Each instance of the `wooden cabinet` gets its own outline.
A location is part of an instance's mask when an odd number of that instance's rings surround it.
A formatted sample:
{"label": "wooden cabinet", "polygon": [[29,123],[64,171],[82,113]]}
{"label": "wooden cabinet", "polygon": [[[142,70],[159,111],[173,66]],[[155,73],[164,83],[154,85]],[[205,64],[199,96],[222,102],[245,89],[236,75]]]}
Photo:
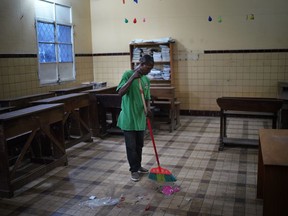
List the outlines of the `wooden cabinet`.
{"label": "wooden cabinet", "polygon": [[155,62],[154,67],[148,75],[151,79],[151,83],[165,83],[172,84],[173,82],[173,46],[175,42],[171,41],[172,42],[151,42],[135,43],[131,43],[130,46],[130,55],[131,69],[134,69],[137,64],[139,64],[139,61],[140,57],[146,54],[149,54],[153,56]]}
{"label": "wooden cabinet", "polygon": [[259,129],[259,146],[258,161],[257,184],[257,198],[263,199],[263,215],[266,216],[288,216],[288,207],[287,209],[288,202],[288,156],[287,158],[288,150],[288,130],[282,129]]}

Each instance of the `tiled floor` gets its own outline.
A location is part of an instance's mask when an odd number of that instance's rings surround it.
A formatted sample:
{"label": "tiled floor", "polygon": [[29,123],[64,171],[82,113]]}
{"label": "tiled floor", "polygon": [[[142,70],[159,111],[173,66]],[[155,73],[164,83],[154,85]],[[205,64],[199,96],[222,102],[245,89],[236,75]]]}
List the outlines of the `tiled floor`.
{"label": "tiled floor", "polygon": [[[219,122],[219,117],[193,117],[181,116],[181,126],[178,130],[171,133],[161,130],[155,131],[155,139],[162,167],[171,171],[178,180],[174,184],[170,183],[163,184],[151,180],[144,174],[138,183],[130,181],[123,137],[118,135],[109,136],[104,139],[95,138],[92,143],[81,143],[67,150],[69,162],[68,166],[57,168],[40,178],[30,183],[15,193],[14,199],[0,199],[0,215],[7,215],[12,216],[21,215],[26,216],[39,215],[43,216],[48,215],[78,215],[82,216],[97,215],[117,215],[121,216],[136,215],[170,216],[175,215],[210,215],[214,216],[245,215],[249,216],[262,215],[262,200],[256,199],[257,166],[258,149],[248,148],[226,148],[222,151],[218,152]],[[257,138],[257,128],[269,126],[269,123],[258,120],[249,121],[244,119],[230,120],[228,134],[232,136],[240,136]],[[147,135],[143,155],[143,166],[149,169],[156,166],[152,143]],[[170,195],[166,195],[162,193],[163,186],[179,187],[181,190]],[[103,206],[104,201],[98,199],[110,197],[118,204]],[[96,196],[95,200],[89,200],[89,196]]]}

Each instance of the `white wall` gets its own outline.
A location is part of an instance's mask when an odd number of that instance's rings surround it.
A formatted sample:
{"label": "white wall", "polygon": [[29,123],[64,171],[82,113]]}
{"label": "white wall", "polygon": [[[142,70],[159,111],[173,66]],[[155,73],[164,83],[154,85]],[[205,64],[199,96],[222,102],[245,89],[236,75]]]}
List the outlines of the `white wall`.
{"label": "white wall", "polygon": [[[265,49],[288,48],[288,0],[282,0],[200,0],[138,0],[138,5],[132,0],[125,0],[126,4],[122,4],[122,0],[91,0],[92,27],[93,47],[93,53],[118,52],[127,52],[129,42],[136,38],[150,39],[170,36],[176,39],[179,45],[188,50],[206,50],[239,49]],[[250,14],[254,14],[255,20],[246,20],[246,16]],[[138,22],[133,25],[133,18],[137,18]],[[208,22],[208,16],[213,18],[213,22]],[[220,15],[222,18],[222,24],[217,20]],[[126,17],[130,23],[123,22]],[[142,22],[145,17],[146,23]]]}
{"label": "white wall", "polygon": [[[1,28],[0,39],[0,54],[37,54],[36,37],[34,24],[35,20],[35,13],[34,4],[36,0],[1,0],[0,15],[0,24]],[[74,30],[75,53],[92,53],[91,25],[90,12],[90,0],[50,0],[53,2],[69,6],[73,6],[72,7]]]}

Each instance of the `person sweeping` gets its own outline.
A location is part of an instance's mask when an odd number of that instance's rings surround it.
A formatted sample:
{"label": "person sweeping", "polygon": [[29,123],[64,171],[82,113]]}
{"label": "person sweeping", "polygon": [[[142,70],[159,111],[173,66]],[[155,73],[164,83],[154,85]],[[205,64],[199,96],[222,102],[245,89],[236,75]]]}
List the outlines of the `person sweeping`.
{"label": "person sweeping", "polygon": [[[145,55],[140,58],[140,62],[134,70],[129,70],[125,71],[116,90],[122,98],[121,107],[121,111],[118,118],[117,125],[123,131],[125,140],[127,159],[130,167],[129,170],[131,173],[131,180],[136,182],[140,180],[140,173],[149,173],[149,171],[142,166],[142,149],[144,145],[144,137],[146,126],[146,117],[148,118],[152,116],[150,108],[150,79],[146,76],[151,70],[154,66],[154,61],[152,56],[148,55]],[[144,112],[143,103],[141,93],[139,90],[139,80],[143,89],[143,93],[145,102],[145,106],[147,107],[147,113]]]}
{"label": "person sweeping", "polygon": [[[149,118],[147,118],[147,124],[150,135],[152,142],[156,159],[157,163],[158,166],[150,169],[149,178],[149,179],[154,180],[160,182],[173,182],[177,181],[176,177],[167,169],[164,168],[160,166],[160,163],[158,154],[152,128],[151,123]],[[138,78],[139,89],[141,94],[142,102],[144,109],[145,114],[149,113],[146,105],[147,104],[145,100],[144,93],[141,82]]]}

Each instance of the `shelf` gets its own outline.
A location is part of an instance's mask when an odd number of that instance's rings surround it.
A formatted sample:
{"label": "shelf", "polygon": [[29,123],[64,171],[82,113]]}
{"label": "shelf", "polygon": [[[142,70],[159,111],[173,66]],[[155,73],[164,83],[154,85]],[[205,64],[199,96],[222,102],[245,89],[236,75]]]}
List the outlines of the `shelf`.
{"label": "shelf", "polygon": [[[138,61],[143,55],[148,54],[153,55],[154,61],[154,67],[148,75],[151,77],[151,82],[154,83],[169,83],[173,82],[173,47],[174,41],[170,41],[172,42],[162,42],[158,43],[154,42],[140,43],[136,43],[130,44],[130,57],[131,69],[135,69],[133,68],[140,62]],[[161,79],[164,75],[167,78],[165,79]],[[171,79],[167,79],[169,77]]]}

